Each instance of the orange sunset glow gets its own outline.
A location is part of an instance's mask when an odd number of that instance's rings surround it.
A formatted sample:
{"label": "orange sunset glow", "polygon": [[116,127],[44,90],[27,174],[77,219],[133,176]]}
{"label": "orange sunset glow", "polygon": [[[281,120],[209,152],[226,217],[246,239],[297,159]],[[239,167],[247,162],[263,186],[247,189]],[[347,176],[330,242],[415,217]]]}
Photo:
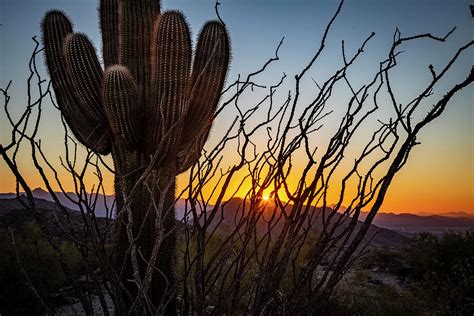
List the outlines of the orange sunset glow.
{"label": "orange sunset glow", "polygon": [[[405,213],[437,213],[461,211],[473,213],[474,201],[472,166],[466,170],[462,164],[453,164],[446,170],[446,162],[435,160],[424,163],[420,161],[418,166],[413,161],[398,175],[389,191],[382,207],[382,212]],[[0,185],[1,192],[15,192],[15,180],[5,169],[4,162],[2,162],[3,176]],[[30,167],[24,166],[23,170],[29,172],[28,181],[32,188],[40,187],[45,188],[40,176]],[[107,193],[113,194],[113,177],[109,174],[104,180],[104,186]],[[245,182],[235,196],[244,197],[251,188],[250,183]],[[63,184],[66,191],[74,192],[74,185],[67,181],[67,173],[63,172],[62,176],[65,180]],[[270,190],[266,189],[261,199],[267,201],[271,199]],[[182,175],[178,180],[178,190],[187,179],[187,175]],[[236,179],[231,183],[229,192],[235,190],[240,181]],[[90,186],[96,180],[95,175],[88,175],[87,180]],[[288,186],[293,188],[297,183],[297,179],[290,179]],[[285,195],[280,191],[279,196],[282,200],[286,200]],[[333,198],[337,197],[338,188],[334,188]],[[53,190],[59,190],[58,186],[53,184]],[[436,168],[439,172],[433,174],[432,170]],[[207,191],[211,190],[210,186]]]}

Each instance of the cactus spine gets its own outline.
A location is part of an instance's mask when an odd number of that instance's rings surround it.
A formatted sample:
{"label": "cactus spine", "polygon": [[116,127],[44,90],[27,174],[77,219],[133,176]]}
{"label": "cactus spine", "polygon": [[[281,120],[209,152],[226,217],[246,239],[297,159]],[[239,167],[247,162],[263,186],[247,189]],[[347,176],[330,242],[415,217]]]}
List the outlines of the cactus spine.
{"label": "cactus spine", "polygon": [[[138,261],[141,277],[145,275],[148,260],[151,256],[157,236],[164,236],[155,265],[164,275],[153,272],[148,294],[156,308],[161,303],[168,301],[166,313],[175,313],[174,295],[165,296],[165,288],[173,290],[175,284],[174,263],[176,246],[174,204],[175,177],[197,161],[210,129],[213,117],[224,83],[229,63],[230,47],[227,31],[220,22],[212,21],[205,24],[200,33],[191,70],[192,56],[191,37],[187,23],[180,12],[172,11],[161,13],[159,0],[101,0],[99,8],[103,47],[104,72],[97,57],[94,46],[84,34],[74,33],[70,20],[60,11],[47,12],[42,25],[46,61],[59,107],[71,131],[81,143],[99,155],[113,154],[115,169],[115,191],[117,202],[115,269],[130,295],[119,295],[122,312],[134,306],[136,313],[142,308],[133,298],[140,290],[134,282],[130,245],[127,227],[131,226],[136,245],[142,255]],[[161,231],[154,223],[158,215],[162,220]],[[148,167],[150,171],[144,179],[139,171]],[[133,223],[129,221],[127,209],[131,212]],[[156,205],[162,205],[159,213]]]}

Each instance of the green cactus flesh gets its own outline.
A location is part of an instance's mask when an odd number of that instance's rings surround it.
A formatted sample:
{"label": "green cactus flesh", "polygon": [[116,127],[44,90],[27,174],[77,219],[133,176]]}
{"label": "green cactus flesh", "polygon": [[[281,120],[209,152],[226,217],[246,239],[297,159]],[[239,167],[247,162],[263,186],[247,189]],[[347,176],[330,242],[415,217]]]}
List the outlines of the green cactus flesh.
{"label": "green cactus flesh", "polygon": [[[156,266],[164,275],[153,273],[149,294],[156,308],[161,302],[168,301],[167,313],[174,313],[175,309],[173,295],[164,298],[165,289],[172,290],[175,283],[174,267],[176,237],[174,231],[175,220],[174,209],[175,176],[197,162],[209,132],[226,76],[230,55],[229,37],[223,24],[216,21],[207,22],[200,32],[192,66],[192,48],[189,28],[183,15],[178,11],[160,12],[159,0],[102,0],[99,5],[104,71],[99,61],[94,46],[85,35],[73,32],[72,24],[63,12],[54,10],[47,12],[42,24],[46,61],[59,107],[66,122],[76,139],[95,153],[104,155],[112,153],[115,167],[115,191],[117,203],[116,242],[114,255],[116,272],[131,295],[139,293],[137,285],[129,280],[134,279],[127,228],[131,215],[133,236],[142,257],[139,263],[140,271],[144,276],[157,236],[165,236],[158,251]],[[119,298],[124,309],[130,308],[134,302],[128,295]],[[155,218],[162,218],[163,231],[156,231]],[[157,212],[156,205],[160,205],[161,214]],[[144,178],[143,170],[150,170]]]}

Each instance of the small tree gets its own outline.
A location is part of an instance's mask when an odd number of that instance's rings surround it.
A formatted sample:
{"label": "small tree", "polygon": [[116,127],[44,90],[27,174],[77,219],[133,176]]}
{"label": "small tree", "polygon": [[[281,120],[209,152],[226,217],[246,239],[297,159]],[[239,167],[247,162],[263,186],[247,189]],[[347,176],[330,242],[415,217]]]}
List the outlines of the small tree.
{"label": "small tree", "polygon": [[[53,10],[46,15],[43,25],[46,58],[59,108],[74,137],[66,132],[64,165],[76,184],[76,198],[71,198],[81,211],[86,232],[86,242],[79,240],[68,224],[68,212],[61,204],[49,182],[53,181],[62,188],[55,166],[47,161],[37,137],[42,100],[52,94],[39,75],[35,62],[38,46],[32,57],[30,80],[38,79],[38,100],[31,102],[19,120],[12,119],[8,111],[8,86],[3,90],[6,113],[12,128],[12,142],[0,147],[0,153],[14,175],[27,196],[25,207],[38,215],[32,192],[17,166],[16,156],[21,144],[29,146],[34,164],[65,219],[62,223],[65,235],[74,242],[85,262],[97,261],[104,278],[99,278],[90,263],[88,272],[93,284],[85,293],[76,290],[86,313],[93,313],[91,296],[98,296],[103,313],[108,313],[107,295],[111,296],[116,313],[221,313],[228,312],[258,314],[290,313],[313,313],[324,308],[335,287],[372,238],[369,230],[395,175],[405,164],[421,130],[442,114],[452,97],[474,80],[472,68],[463,80],[452,85],[442,96],[433,101],[432,91],[462,55],[474,45],[474,40],[461,47],[439,72],[430,67],[431,80],[407,104],[400,104],[390,78],[404,44],[422,39],[445,42],[453,30],[443,37],[426,34],[402,37],[397,28],[387,56],[368,82],[357,86],[351,82],[349,74],[373,37],[372,32],[352,55],[342,46],[342,64],[323,82],[315,83],[313,97],[309,102],[301,99],[302,82],[323,53],[329,33],[343,5],[342,0],[326,28],[318,48],[311,59],[295,77],[294,88],[280,104],[274,97],[286,78],[285,74],[269,85],[257,82],[257,76],[279,59],[280,42],[273,57],[244,79],[238,78],[221,92],[229,59],[228,36],[222,21],[207,23],[201,32],[191,73],[190,37],[181,14],[174,12],[160,14],[158,1],[101,1],[100,9],[106,71],[103,75],[92,45],[84,35],[72,34],[71,24],[62,13]],[[94,213],[98,193],[103,192],[103,179],[105,171],[114,174],[117,218],[104,227],[99,226]],[[235,119],[215,145],[201,153],[212,120],[224,112],[234,110]],[[369,121],[373,129],[363,145],[351,156],[348,151]],[[183,191],[175,193],[175,175],[191,167]],[[49,239],[72,286],[77,285],[53,239]],[[335,91],[346,91],[346,107],[331,108]],[[115,228],[114,254],[111,259],[106,250],[107,240],[112,222]],[[85,164],[77,164],[76,139],[87,146]],[[179,198],[184,200],[182,225],[176,226],[174,207]],[[373,122],[382,105],[388,103],[393,115]],[[331,115],[330,136],[325,140],[316,137]],[[83,178],[87,172],[95,173],[98,182],[90,189]],[[432,105],[419,120],[416,112],[427,99]],[[100,155],[112,152],[114,167],[109,167]],[[256,102],[244,108],[241,100],[250,95]],[[363,209],[370,211],[362,222],[358,219]],[[179,244],[177,263],[175,259],[177,231]],[[226,156],[233,148],[235,152],[233,161]],[[296,185],[291,185],[289,178],[297,178]],[[48,178],[45,168],[56,176]],[[231,183],[239,183],[236,190],[231,189]]]}

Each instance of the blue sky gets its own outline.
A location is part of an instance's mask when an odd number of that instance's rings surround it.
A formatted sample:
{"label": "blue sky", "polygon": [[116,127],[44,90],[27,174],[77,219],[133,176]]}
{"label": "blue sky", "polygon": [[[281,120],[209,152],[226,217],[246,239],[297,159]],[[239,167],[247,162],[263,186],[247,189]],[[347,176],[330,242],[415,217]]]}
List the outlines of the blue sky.
{"label": "blue sky", "polygon": [[[400,59],[400,70],[394,74],[400,99],[407,99],[414,94],[421,81],[429,79],[428,64],[433,64],[436,68],[444,64],[458,47],[474,38],[474,21],[469,12],[469,1],[459,0],[405,0],[401,1],[375,0],[347,0],[331,32],[326,52],[310,74],[317,80],[322,79],[340,60],[340,41],[344,40],[349,51],[357,48],[359,43],[373,31],[377,34],[367,47],[366,52],[352,77],[355,81],[362,80],[376,69],[378,61],[386,55],[396,26],[405,35],[429,32],[441,36],[457,25],[457,30],[445,45],[435,44],[425,41],[406,47],[407,51]],[[234,80],[238,74],[245,74],[256,69],[272,55],[280,39],[284,36],[285,40],[280,52],[280,61],[271,67],[267,73],[259,78],[263,82],[275,82],[284,71],[290,79],[283,90],[291,89],[294,83],[291,79],[311,57],[318,45],[325,26],[337,7],[339,1],[331,0],[308,1],[296,0],[253,1],[249,0],[221,0],[220,13],[231,33],[233,56],[229,81]],[[455,98],[444,115],[425,130],[421,136],[422,146],[416,149],[409,163],[396,180],[394,192],[418,191],[418,198],[426,202],[426,210],[434,209],[431,202],[434,196],[444,195],[442,205],[453,205],[452,210],[474,211],[474,174],[473,89],[469,87]],[[40,21],[46,10],[54,8],[64,10],[74,22],[75,30],[87,33],[100,51],[100,38],[96,0],[2,0],[0,10],[0,85],[4,87],[9,80],[13,80],[11,91],[12,105],[21,108],[24,101],[24,84],[27,73],[27,63],[33,47],[32,36],[37,35],[40,39]],[[170,0],[161,2],[164,9],[179,9],[187,16],[194,38],[205,20],[215,18],[214,0]],[[472,51],[464,56],[456,67],[439,87],[439,94],[454,81],[461,81],[474,62]],[[57,111],[51,107],[45,110],[45,121],[51,123],[44,127],[45,135],[54,134],[59,125]],[[399,199],[414,204],[415,196],[393,193],[386,198],[396,206]],[[9,138],[2,113],[0,120],[1,142]],[[312,82],[303,82],[303,88],[309,93],[302,98],[311,96]],[[12,186],[10,182],[1,186],[2,190]],[[2,174],[5,167],[1,161],[0,170]]]}
{"label": "blue sky", "polygon": [[[336,8],[338,1],[332,0],[313,1],[291,0],[254,1],[246,0],[221,0],[220,13],[231,31],[233,43],[233,73],[251,70],[270,54],[280,39],[285,36],[285,44],[281,50],[282,68],[297,70],[311,55],[318,42],[324,26]],[[342,39],[354,45],[371,32],[376,32],[375,46],[389,43],[395,27],[399,27],[404,34],[431,32],[437,34],[443,34],[455,25],[459,27],[452,41],[452,47],[464,40],[472,37],[473,20],[470,15],[468,1],[460,0],[419,0],[389,1],[347,0],[330,39],[338,42]],[[31,36],[39,34],[39,24],[45,11],[52,8],[64,10],[74,22],[76,29],[89,35],[99,49],[100,37],[98,26],[97,0],[72,1],[68,0],[2,0],[0,17],[2,26],[0,36],[1,41],[2,79],[21,78],[22,73],[18,67],[19,62],[28,58],[31,50]],[[178,9],[183,11],[187,17],[195,35],[205,20],[215,18],[213,0],[169,0],[162,3],[163,9]],[[438,58],[448,56],[435,51],[430,52]],[[370,52],[376,54],[377,49]]]}

